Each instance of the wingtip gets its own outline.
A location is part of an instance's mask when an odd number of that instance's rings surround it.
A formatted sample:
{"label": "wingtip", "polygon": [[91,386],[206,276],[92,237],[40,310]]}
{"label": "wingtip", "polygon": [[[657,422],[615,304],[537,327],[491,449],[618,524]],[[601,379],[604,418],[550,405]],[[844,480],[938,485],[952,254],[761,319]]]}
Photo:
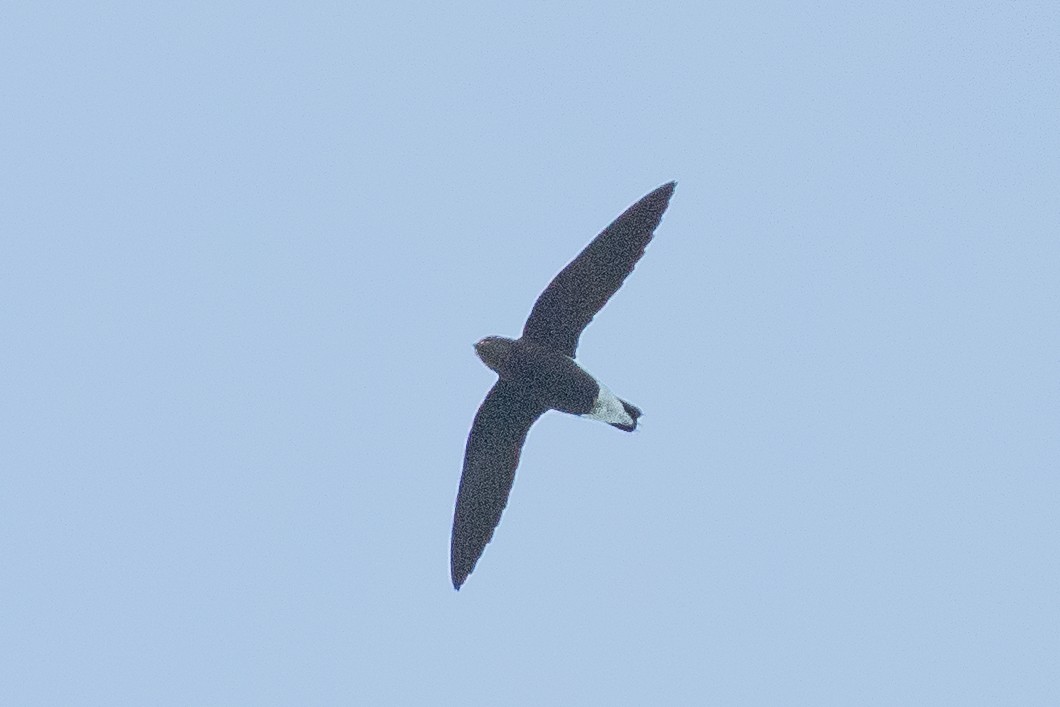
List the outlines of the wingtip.
{"label": "wingtip", "polygon": [[643,198],[646,200],[652,200],[661,198],[663,202],[668,203],[676,187],[677,181],[673,180],[658,187]]}

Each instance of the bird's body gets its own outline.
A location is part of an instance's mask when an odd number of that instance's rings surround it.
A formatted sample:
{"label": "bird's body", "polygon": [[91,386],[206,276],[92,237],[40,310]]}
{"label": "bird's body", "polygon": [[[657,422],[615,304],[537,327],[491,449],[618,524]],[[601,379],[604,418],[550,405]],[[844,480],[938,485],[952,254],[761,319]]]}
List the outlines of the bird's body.
{"label": "bird's body", "polygon": [[476,351],[485,364],[496,372],[502,379],[517,381],[526,387],[529,394],[548,409],[599,420],[628,431],[635,429],[640,412],[636,407],[618,398],[571,357],[523,337],[514,340],[492,335],[476,343]]}
{"label": "bird's body", "polygon": [[605,422],[623,431],[634,431],[642,411],[616,396],[574,361],[579,335],[627,277],[651,239],[676,185],[672,181],[648,194],[618,217],[555,277],[536,302],[518,339],[490,335],[475,344],[476,353],[499,377],[476,414],[466,446],[463,471],[455,509],[451,547],[451,570],[454,587],[459,589],[473,569],[498,524],[514,479],[514,474],[528,430],[540,415],[551,409]]}

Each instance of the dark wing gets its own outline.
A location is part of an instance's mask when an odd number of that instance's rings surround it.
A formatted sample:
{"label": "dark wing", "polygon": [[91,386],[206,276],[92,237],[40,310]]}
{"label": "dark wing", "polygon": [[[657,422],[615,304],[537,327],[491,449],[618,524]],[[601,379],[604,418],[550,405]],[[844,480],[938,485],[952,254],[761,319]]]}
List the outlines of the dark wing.
{"label": "dark wing", "polygon": [[631,206],[603,231],[572,261],[557,275],[539,297],[524,327],[523,336],[569,356],[574,357],[580,334],[596,314],[619,288],[643,253],[661,219],[675,187],[674,181],[656,189]]}
{"label": "dark wing", "polygon": [[547,408],[533,401],[521,386],[501,379],[491,389],[476,414],[467,443],[462,474],[455,509],[451,542],[451,574],[454,588],[459,589],[473,569],[491,538],[506,505],[523,444],[530,426]]}

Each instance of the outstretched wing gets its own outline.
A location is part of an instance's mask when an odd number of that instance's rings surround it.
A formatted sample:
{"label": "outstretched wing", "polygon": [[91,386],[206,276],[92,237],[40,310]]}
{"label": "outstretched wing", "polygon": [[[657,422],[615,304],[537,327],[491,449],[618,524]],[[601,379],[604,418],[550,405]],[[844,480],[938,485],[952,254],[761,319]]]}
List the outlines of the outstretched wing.
{"label": "outstretched wing", "polygon": [[451,575],[454,588],[459,589],[473,569],[491,538],[506,505],[523,444],[530,426],[548,409],[532,399],[520,385],[500,379],[491,389],[476,414],[466,446],[463,469],[455,509],[451,542]]}
{"label": "outstretched wing", "polygon": [[642,256],[667,207],[676,183],[671,182],[652,191],[626,210],[588,245],[584,250],[557,275],[539,297],[524,327],[523,336],[574,358],[580,334],[596,314],[619,288]]}

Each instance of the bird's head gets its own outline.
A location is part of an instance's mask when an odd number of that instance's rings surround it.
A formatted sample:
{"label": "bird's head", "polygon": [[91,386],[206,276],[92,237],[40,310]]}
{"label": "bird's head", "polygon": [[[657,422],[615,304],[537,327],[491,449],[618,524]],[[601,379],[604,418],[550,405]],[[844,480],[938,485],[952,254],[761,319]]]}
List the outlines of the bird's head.
{"label": "bird's head", "polygon": [[486,366],[500,374],[512,350],[513,340],[498,336],[488,336],[478,341],[474,346],[476,353]]}

